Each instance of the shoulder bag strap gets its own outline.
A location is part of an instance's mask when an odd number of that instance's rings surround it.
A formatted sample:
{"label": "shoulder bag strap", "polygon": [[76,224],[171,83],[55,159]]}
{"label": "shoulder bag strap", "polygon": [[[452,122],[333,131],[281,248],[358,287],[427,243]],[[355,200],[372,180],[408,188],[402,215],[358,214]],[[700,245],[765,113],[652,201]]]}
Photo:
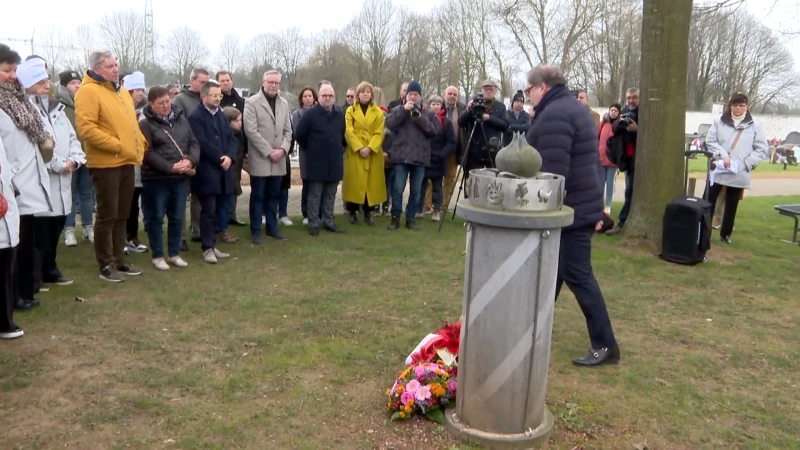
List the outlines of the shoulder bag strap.
{"label": "shoulder bag strap", "polygon": [[744,130],[743,128],[740,128],[737,133],[731,146],[729,150],[729,154],[732,153],[737,145]]}
{"label": "shoulder bag strap", "polygon": [[187,156],[182,150],[178,144],[171,135],[166,129],[162,128],[162,129],[167,136],[168,136],[172,143],[173,143],[180,153],[182,159],[187,159]]}

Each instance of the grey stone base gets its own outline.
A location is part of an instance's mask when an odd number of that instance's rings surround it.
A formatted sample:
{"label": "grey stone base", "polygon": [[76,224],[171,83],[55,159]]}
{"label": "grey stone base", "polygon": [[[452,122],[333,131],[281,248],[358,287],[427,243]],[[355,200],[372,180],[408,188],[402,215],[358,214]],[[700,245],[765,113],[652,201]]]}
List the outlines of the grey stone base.
{"label": "grey stone base", "polygon": [[501,434],[477,430],[462,423],[455,413],[455,407],[445,411],[446,427],[457,438],[481,444],[489,449],[518,450],[537,449],[548,441],[553,431],[554,419],[549,410],[545,407],[544,414],[544,419],[541,425],[535,429],[530,429],[526,432],[515,434]]}

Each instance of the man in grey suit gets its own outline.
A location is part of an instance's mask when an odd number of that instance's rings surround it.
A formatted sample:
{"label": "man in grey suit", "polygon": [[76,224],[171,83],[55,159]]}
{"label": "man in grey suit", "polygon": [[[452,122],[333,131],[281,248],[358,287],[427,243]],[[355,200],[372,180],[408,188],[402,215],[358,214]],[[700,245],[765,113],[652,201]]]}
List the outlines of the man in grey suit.
{"label": "man in grey suit", "polygon": [[257,245],[264,243],[261,234],[262,217],[266,214],[266,235],[278,240],[287,240],[279,231],[277,224],[277,211],[280,195],[281,179],[287,173],[286,164],[292,137],[290,118],[290,109],[288,103],[278,95],[281,79],[280,72],[273,70],[266,72],[262,79],[262,89],[256,94],[246,99],[244,111],[244,129],[248,142],[248,161],[251,190],[249,207],[250,213],[250,224],[253,243]]}

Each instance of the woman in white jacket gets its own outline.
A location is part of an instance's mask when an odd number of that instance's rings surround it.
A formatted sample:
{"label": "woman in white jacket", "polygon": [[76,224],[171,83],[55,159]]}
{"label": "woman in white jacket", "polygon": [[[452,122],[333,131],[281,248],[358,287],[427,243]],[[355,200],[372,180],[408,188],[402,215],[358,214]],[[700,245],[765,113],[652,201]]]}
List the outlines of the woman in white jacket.
{"label": "woman in white jacket", "polygon": [[30,99],[42,116],[44,129],[54,137],[55,145],[53,156],[47,166],[49,177],[52,212],[37,214],[35,218],[37,239],[36,245],[41,263],[41,280],[44,284],[71,285],[73,280],[64,277],[58,268],[56,260],[57,249],[66,220],[72,209],[72,173],[87,162],[75,131],[64,111],[64,105],[46,95],[30,95]]}
{"label": "woman in white jacket", "polygon": [[[42,59],[34,58],[18,66],[19,55],[6,48],[0,48],[0,122],[0,137],[4,146],[8,162],[7,168],[10,173],[20,217],[19,224],[19,242],[16,267],[17,291],[16,309],[24,310],[38,306],[39,302],[34,297],[36,289],[35,251],[35,215],[52,211],[50,196],[50,184],[46,165],[52,158],[54,147],[53,137],[44,129],[42,117],[26,95],[25,86],[29,87],[28,94],[34,93],[46,95],[49,91],[49,84]],[[45,79],[35,84],[26,85],[30,79],[40,77],[43,72]]]}
{"label": "woman in white jacket", "polygon": [[748,110],[748,98],[744,94],[736,93],[729,99],[725,111],[720,118],[714,120],[705,141],[708,148],[714,155],[714,165],[716,169],[712,175],[713,182],[709,191],[709,200],[712,204],[712,212],[721,191],[725,187],[725,202],[720,233],[721,241],[730,245],[737,209],[744,189],[749,189],[751,180],[751,172],[759,163],[767,158],[768,143],[763,129],[753,118]]}
{"label": "woman in white jacket", "polygon": [[[5,214],[0,217],[0,300],[0,339],[12,339],[20,337],[24,334],[22,329],[16,325],[13,319],[13,315],[16,299],[16,248],[19,243],[19,213],[11,180],[12,176],[2,140],[0,140],[0,192],[6,200],[7,208]],[[0,61],[0,66],[4,65]]]}

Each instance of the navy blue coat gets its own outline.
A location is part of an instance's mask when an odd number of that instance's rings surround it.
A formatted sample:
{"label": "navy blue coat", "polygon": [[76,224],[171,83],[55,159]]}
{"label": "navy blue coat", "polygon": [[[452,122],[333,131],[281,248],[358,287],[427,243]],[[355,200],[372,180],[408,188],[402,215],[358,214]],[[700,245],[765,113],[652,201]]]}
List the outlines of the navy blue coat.
{"label": "navy blue coat", "polygon": [[226,155],[232,159],[232,166],[236,159],[238,143],[225,113],[219,108],[213,115],[202,103],[188,115],[189,123],[196,138],[200,145],[200,162],[197,167],[196,173],[191,179],[191,191],[193,195],[201,196],[230,194],[234,193],[234,178],[231,170],[224,171],[221,166],[221,158]]}
{"label": "navy blue coat", "polygon": [[321,105],[318,104],[304,112],[296,127],[294,137],[305,152],[305,180],[321,182],[337,182],[343,180],[343,173],[344,149],[343,142],[345,130],[345,117],[342,109],[334,108],[328,113]]}
{"label": "navy blue coat", "polygon": [[447,172],[447,160],[449,156],[456,152],[456,141],[455,134],[452,122],[444,116],[442,125],[438,117],[436,117],[435,122],[437,129],[437,134],[430,140],[431,152],[431,157],[430,164],[425,171],[425,177],[430,178],[441,178],[445,176]]}
{"label": "navy blue coat", "polygon": [[575,210],[574,224],[568,228],[592,227],[603,218],[603,191],[598,169],[599,163],[597,127],[587,108],[576,99],[564,85],[553,87],[536,106],[531,127],[527,135],[527,142],[538,150],[542,157],[543,163],[541,171],[565,176],[566,182],[565,204]]}

